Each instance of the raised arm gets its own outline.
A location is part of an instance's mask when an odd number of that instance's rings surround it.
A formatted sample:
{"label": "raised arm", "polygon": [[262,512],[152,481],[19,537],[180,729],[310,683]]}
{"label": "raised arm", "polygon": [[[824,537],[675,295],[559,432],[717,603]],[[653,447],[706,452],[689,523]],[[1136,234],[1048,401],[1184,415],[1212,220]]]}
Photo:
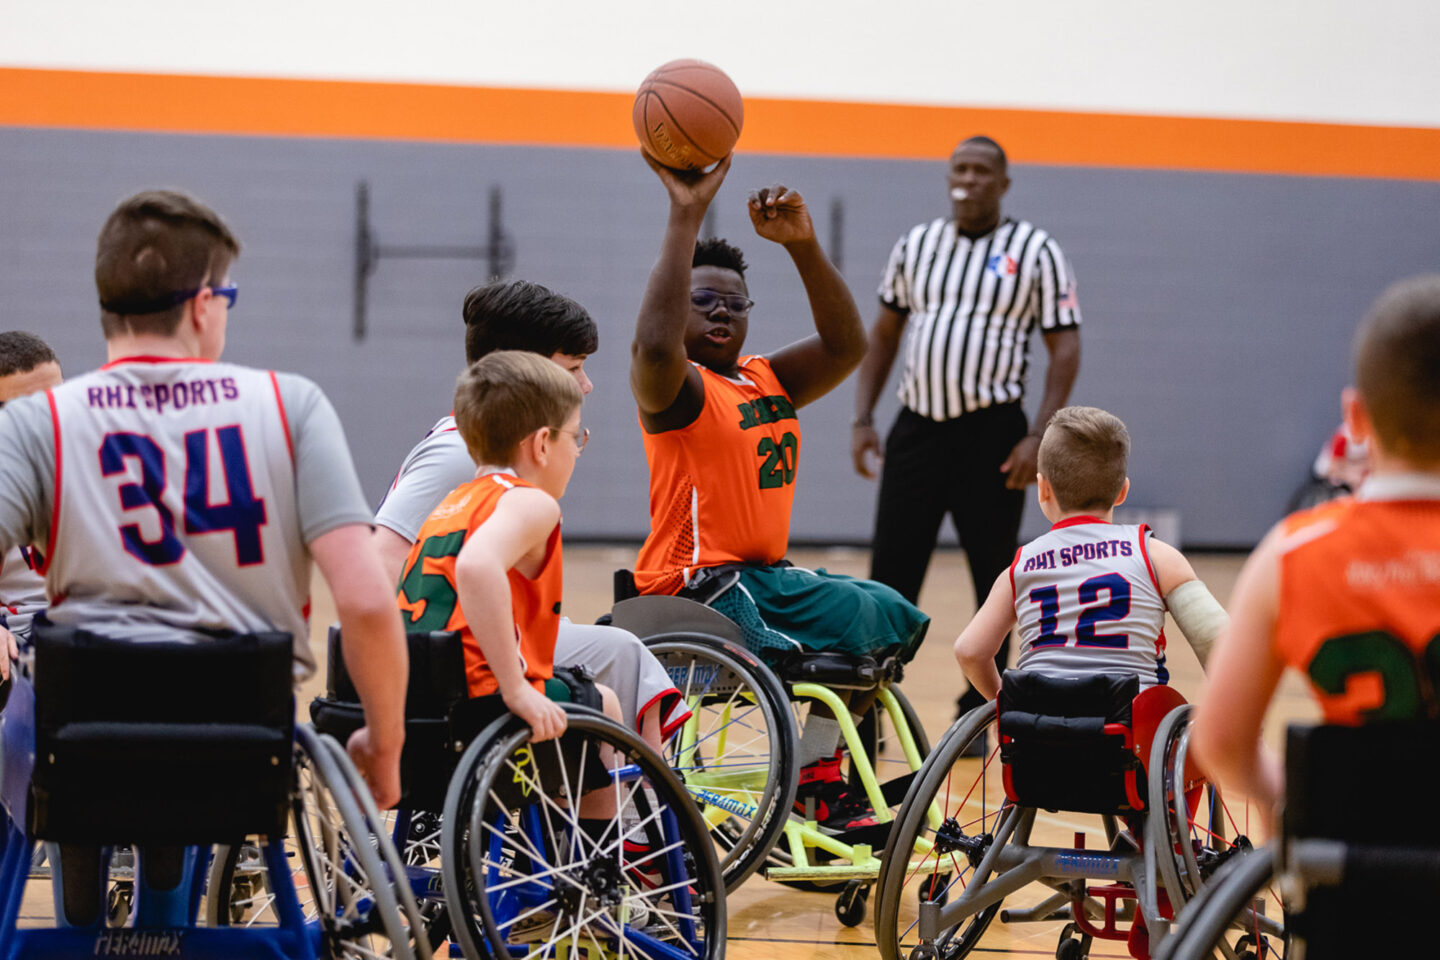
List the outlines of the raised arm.
{"label": "raised arm", "polygon": [[659,260],[650,275],[636,325],[630,374],[631,388],[647,427],[660,426],[662,416],[689,413],[692,421],[703,401],[702,381],[687,360],[684,337],[690,310],[690,283],[695,244],[709,205],[732,164],[729,155],[708,173],[689,173],[667,169],[645,154],[645,159],[665,186],[671,202]]}
{"label": "raised arm", "polygon": [[769,356],[772,368],[797,408],[814,401],[834,389],[856,368],[865,354],[865,331],[855,301],[838,270],[831,263],[816,239],[812,220],[800,194],[779,184],[750,193],[747,209],[757,234],[784,246],[803,281],[817,334],[787,346]]}
{"label": "raised arm", "polygon": [[851,449],[856,472],[867,478],[873,478],[876,474],[870,462],[882,456],[879,436],[873,424],[873,409],[889,376],[908,314],[881,302],[877,317],[870,331],[867,351],[859,367],[852,425]]}

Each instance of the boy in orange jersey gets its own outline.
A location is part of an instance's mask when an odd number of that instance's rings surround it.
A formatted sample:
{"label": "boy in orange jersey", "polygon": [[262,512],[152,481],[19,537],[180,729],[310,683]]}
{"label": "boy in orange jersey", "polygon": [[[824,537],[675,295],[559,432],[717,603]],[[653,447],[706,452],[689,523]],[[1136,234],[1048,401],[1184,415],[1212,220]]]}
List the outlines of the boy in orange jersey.
{"label": "boy in orange jersey", "polygon": [[[580,676],[556,678],[553,657],[561,609],[562,569],[559,503],[589,432],[580,426],[581,391],[574,378],[548,359],[532,353],[499,350],[474,363],[459,379],[454,404],[457,427],[477,465],[474,479],[451,492],[423,524],[406,560],[398,601],[410,630],[459,630],[462,635],[469,693],[479,722],[509,711],[529,724],[538,742],[564,733],[567,717],[556,701],[594,702],[597,689],[605,713],[618,721],[622,717],[615,693]],[[586,816],[605,816],[607,812],[587,809]]]}
{"label": "boy in orange jersey", "polygon": [[[819,399],[839,385],[862,360],[867,340],[857,307],[842,277],[821,250],[803,198],[779,184],[750,193],[747,210],[757,235],[784,246],[805,285],[816,333],[767,355],[742,356],[750,309],[742,252],[722,240],[696,241],[706,213],[731,164],[728,157],[707,173],[680,173],[645,157],[669,193],[669,214],[660,257],[648,281],[632,346],[631,384],[638,406],[650,479],[650,533],[639,555],[634,576],[640,593],[692,594],[738,622],[749,648],[775,658],[797,650],[828,650],[851,654],[898,652],[907,658],[923,636],[930,620],[894,590],[881,584],[794,567],[785,562],[801,436],[796,410]],[[860,825],[868,812],[842,796],[836,721],[811,717],[801,742],[801,799],[816,799],[818,819],[832,826]]]}
{"label": "boy in orange jersey", "polygon": [[1250,795],[1270,811],[1284,793],[1283,767],[1259,741],[1261,722],[1286,665],[1306,673],[1328,723],[1351,725],[1437,716],[1436,665],[1440,663],[1440,274],[1400,282],[1383,293],[1360,326],[1355,349],[1355,384],[1341,395],[1345,422],[1357,442],[1370,441],[1372,471],[1355,495],[1289,516],[1268,534],[1244,566],[1230,600],[1230,629],[1221,636],[1210,664],[1210,680],[1199,705],[1191,742],[1198,758],[1219,780]]}

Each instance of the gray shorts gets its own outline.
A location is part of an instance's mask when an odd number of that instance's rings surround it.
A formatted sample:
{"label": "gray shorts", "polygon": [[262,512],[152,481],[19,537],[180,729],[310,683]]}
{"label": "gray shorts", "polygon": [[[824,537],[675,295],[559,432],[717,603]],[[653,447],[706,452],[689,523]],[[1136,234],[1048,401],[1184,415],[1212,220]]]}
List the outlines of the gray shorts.
{"label": "gray shorts", "polygon": [[625,725],[638,731],[640,717],[653,706],[659,705],[662,736],[667,737],[689,717],[690,711],[662,665],[634,634],[617,627],[575,623],[563,617],[559,625],[553,663],[562,666],[584,665],[590,671],[596,682],[613,690],[619,700]]}

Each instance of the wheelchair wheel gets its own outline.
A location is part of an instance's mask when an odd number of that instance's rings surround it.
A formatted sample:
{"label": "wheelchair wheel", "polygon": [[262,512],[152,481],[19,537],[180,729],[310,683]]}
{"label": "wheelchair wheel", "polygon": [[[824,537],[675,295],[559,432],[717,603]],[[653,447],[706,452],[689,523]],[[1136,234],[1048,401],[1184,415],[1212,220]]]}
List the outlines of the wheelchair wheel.
{"label": "wheelchair wheel", "polygon": [[[1188,904],[1178,927],[1161,943],[1155,960],[1207,960],[1217,956],[1237,960],[1283,960],[1289,949],[1285,938],[1265,934],[1257,925],[1253,904],[1274,882],[1275,853],[1273,847],[1264,847],[1232,858],[1219,868],[1197,897]],[[1235,930],[1245,930],[1242,934],[1231,943]]]}
{"label": "wheelchair wheel", "polygon": [[[725,948],[724,886],[718,859],[704,822],[685,788],[663,759],[629,731],[590,710],[568,708],[568,732],[560,739],[531,744],[529,727],[510,717],[496,722],[475,740],[462,758],[447,795],[442,828],[444,887],[455,938],[468,958],[507,960],[512,956],[589,955],[593,960],[612,955],[720,958]],[[613,815],[580,820],[581,795],[612,792]]]}
{"label": "wheelchair wheel", "polygon": [[1015,818],[1018,809],[1005,800],[999,761],[994,705],[989,703],[966,714],[949,729],[930,755],[905,798],[885,849],[877,886],[875,914],[876,943],[884,960],[896,960],[911,955],[957,960],[974,948],[1000,908],[999,902],[957,918],[929,944],[920,944],[918,913],[919,901],[948,903],[970,886],[987,881],[991,873],[981,860],[996,842],[995,836]]}
{"label": "wheelchair wheel", "polygon": [[[297,726],[291,798],[293,838],[286,840],[286,860],[305,873],[294,885],[303,917],[317,925],[323,955],[336,958],[392,957],[396,960],[427,960],[431,955],[428,937],[413,935],[425,927],[408,884],[393,884],[389,878],[407,875],[365,787],[338,743],[306,726]],[[206,916],[209,925],[273,926],[279,924],[281,911],[261,847],[251,843],[216,847],[208,878]]]}
{"label": "wheelchair wheel", "polygon": [[659,635],[644,642],[662,663],[693,715],[665,744],[665,757],[700,809],[719,852],[726,890],[733,891],[762,864],[783,830],[798,784],[796,731],[783,688],[770,670],[746,651],[712,638],[681,634]]}

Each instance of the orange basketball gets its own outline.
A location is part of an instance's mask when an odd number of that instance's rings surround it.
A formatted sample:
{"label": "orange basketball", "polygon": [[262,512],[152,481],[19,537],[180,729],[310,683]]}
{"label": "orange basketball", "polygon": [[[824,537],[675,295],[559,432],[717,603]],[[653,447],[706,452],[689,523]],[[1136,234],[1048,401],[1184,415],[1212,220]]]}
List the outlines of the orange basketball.
{"label": "orange basketball", "polygon": [[743,122],[743,102],[737,87],[724,71],[707,62],[691,59],[679,59],[664,64],[648,75],[638,89],[633,108],[633,121],[636,133],[645,151],[658,162],[675,169],[694,170],[710,166],[731,152],[740,134]]}

